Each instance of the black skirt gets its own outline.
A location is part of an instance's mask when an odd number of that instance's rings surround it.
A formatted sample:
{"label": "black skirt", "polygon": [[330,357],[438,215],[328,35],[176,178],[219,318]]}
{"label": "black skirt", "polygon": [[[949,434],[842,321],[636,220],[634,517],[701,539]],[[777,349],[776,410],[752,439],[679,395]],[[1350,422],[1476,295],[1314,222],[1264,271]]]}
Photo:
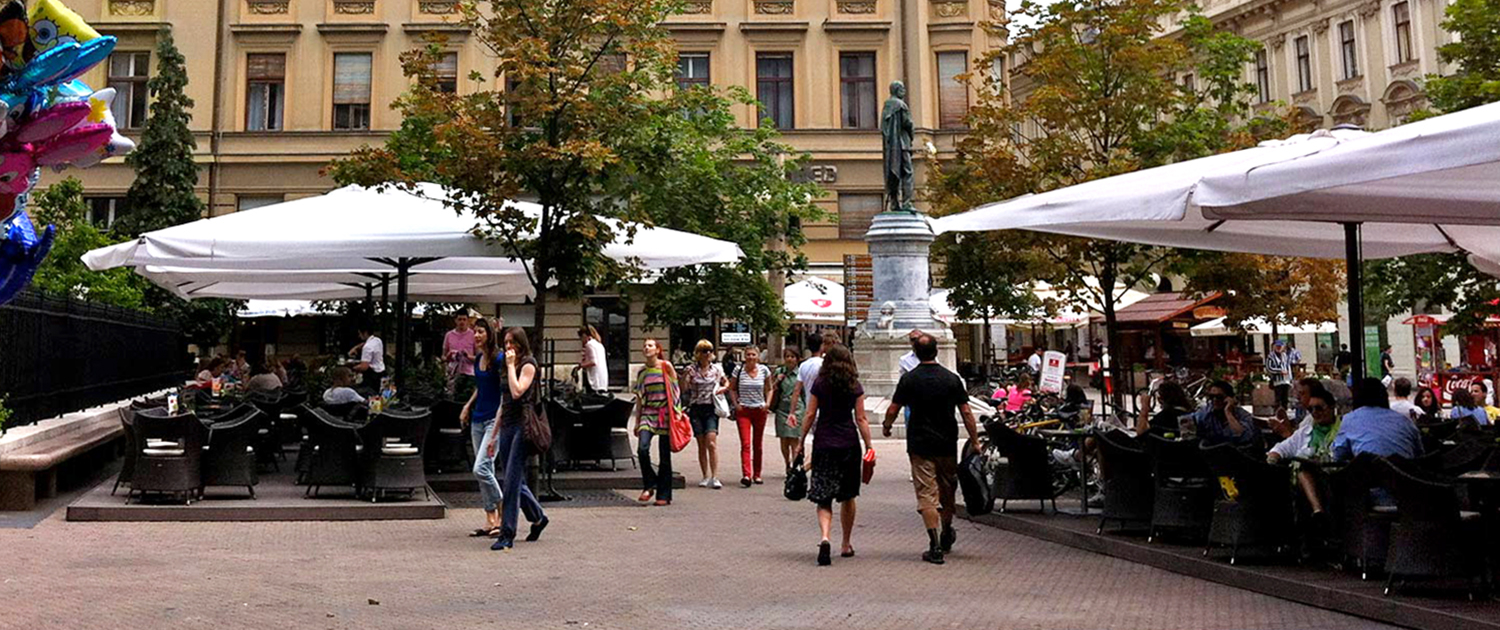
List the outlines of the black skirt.
{"label": "black skirt", "polygon": [[863,449],[859,447],[839,448],[818,447],[814,445],[812,456],[812,466],[808,500],[820,505],[827,505],[834,501],[845,502],[855,498],[859,495],[862,478],[862,463]]}

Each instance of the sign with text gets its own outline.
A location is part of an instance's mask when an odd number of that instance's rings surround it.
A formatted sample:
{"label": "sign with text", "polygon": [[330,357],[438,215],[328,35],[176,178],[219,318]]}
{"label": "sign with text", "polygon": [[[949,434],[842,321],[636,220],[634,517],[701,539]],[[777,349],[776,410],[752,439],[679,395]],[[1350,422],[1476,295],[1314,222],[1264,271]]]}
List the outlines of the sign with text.
{"label": "sign with text", "polygon": [[1038,386],[1041,391],[1047,393],[1058,393],[1062,391],[1064,382],[1064,375],[1066,363],[1066,355],[1058,351],[1047,351],[1043,356]]}

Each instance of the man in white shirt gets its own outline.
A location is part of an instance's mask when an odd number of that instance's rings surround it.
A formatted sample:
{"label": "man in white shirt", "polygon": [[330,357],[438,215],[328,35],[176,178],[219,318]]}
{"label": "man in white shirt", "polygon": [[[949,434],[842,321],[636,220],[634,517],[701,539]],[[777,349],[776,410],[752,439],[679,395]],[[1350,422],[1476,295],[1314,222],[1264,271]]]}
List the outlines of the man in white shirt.
{"label": "man in white shirt", "polygon": [[1414,418],[1421,413],[1411,399],[1413,388],[1411,381],[1405,377],[1395,378],[1392,386],[1393,392],[1389,399],[1389,406],[1391,410],[1396,411],[1409,418]]}
{"label": "man in white shirt", "polygon": [[359,326],[358,333],[363,342],[350,351],[350,356],[359,356],[359,361],[352,369],[363,376],[362,385],[367,388],[378,390],[385,371],[383,342],[379,337],[375,336],[372,325],[366,323]]}
{"label": "man in white shirt", "polygon": [[813,350],[813,355],[802,362],[797,371],[796,391],[800,394],[793,398],[789,414],[790,418],[798,418],[797,413],[800,408],[804,408],[808,403],[811,388],[819,373],[823,362],[823,353],[839,341],[832,335],[821,335],[815,334],[808,337],[807,346]]}
{"label": "man in white shirt", "polygon": [[[921,363],[913,349],[901,357],[898,362],[899,375],[903,376],[909,372]],[[918,339],[923,335],[923,331],[914,328],[908,335],[909,341],[914,347]]]}
{"label": "man in white shirt", "polygon": [[1034,377],[1039,376],[1042,365],[1043,358],[1043,352],[1042,347],[1038,346],[1034,348],[1033,354],[1028,359],[1027,364],[1029,369]]}
{"label": "man in white shirt", "polygon": [[582,346],[582,355],[579,367],[582,371],[589,388],[595,391],[608,391],[608,379],[607,362],[605,349],[598,337],[597,331],[590,325],[585,325],[578,330],[578,337]]}

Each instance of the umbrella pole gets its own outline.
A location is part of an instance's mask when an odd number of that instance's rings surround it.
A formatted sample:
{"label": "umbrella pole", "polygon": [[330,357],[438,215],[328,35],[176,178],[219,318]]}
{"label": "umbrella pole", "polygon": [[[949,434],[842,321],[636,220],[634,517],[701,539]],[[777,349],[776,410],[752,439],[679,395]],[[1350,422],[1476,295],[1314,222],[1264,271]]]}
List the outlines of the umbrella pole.
{"label": "umbrella pole", "polygon": [[395,380],[397,391],[402,391],[405,383],[405,362],[407,357],[409,313],[408,306],[408,285],[411,262],[407,259],[403,258],[398,260],[397,269],[397,325],[396,329]]}
{"label": "umbrella pole", "polygon": [[1362,288],[1362,268],[1361,223],[1344,223],[1346,255],[1346,270],[1348,313],[1351,328],[1350,339],[1352,360],[1351,367],[1353,377],[1356,381],[1366,375],[1366,370],[1364,314]]}

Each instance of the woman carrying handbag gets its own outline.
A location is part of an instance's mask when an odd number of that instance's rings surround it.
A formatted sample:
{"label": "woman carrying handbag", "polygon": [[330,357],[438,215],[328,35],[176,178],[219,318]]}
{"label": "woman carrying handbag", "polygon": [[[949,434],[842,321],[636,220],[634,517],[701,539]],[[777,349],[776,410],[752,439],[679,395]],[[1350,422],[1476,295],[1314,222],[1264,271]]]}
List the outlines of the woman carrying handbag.
{"label": "woman carrying handbag", "polygon": [[[677,375],[672,365],[661,357],[661,350],[656,340],[647,338],[643,345],[644,366],[639,373],[636,382],[637,400],[634,431],[638,434],[638,459],[642,477],[643,490],[638,500],[643,503],[655,500],[655,506],[670,506],[672,499],[672,478],[671,455],[673,451],[672,428],[676,414],[677,393],[676,389]],[[657,468],[652,468],[651,447],[653,439],[657,442],[659,457]]]}
{"label": "woman carrying handbag", "polygon": [[525,482],[526,461],[533,448],[526,438],[526,407],[536,405],[538,365],[532,354],[525,331],[517,326],[506,330],[504,360],[506,377],[502,395],[499,424],[498,454],[504,464],[500,535],[490,549],[499,551],[513,548],[519,512],[523,512],[531,526],[527,541],[536,541],[550,522],[539,502]]}

